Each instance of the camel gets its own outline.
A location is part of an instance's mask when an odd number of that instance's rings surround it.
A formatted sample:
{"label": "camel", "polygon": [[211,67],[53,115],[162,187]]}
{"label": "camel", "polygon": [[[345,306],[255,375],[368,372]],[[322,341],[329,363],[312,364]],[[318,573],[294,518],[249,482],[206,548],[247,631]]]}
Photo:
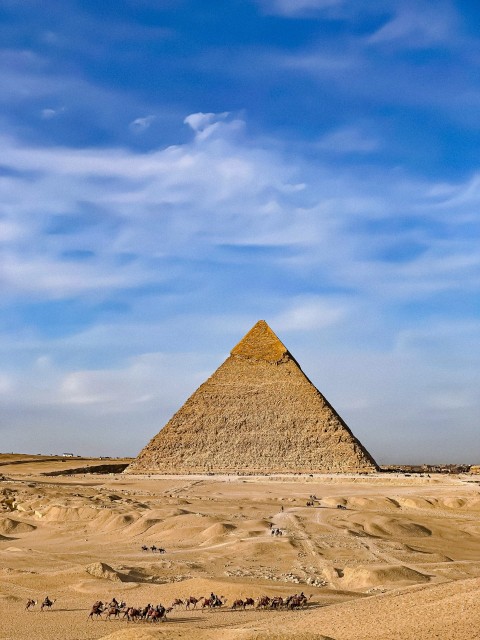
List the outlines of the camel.
{"label": "camel", "polygon": [[254,607],[255,603],[254,599],[252,598],[246,598],[244,601],[244,609],[246,606],[250,606]]}
{"label": "camel", "polygon": [[192,596],[189,596],[185,601],[185,606],[187,611],[190,607],[190,605],[193,605],[193,609],[196,609],[197,604],[203,600],[204,600],[204,597],[197,598]]}
{"label": "camel", "polygon": [[266,596],[262,596],[257,599],[257,603],[256,607],[257,609],[261,608],[265,608],[270,605],[271,600],[270,597]]}
{"label": "camel", "polygon": [[104,605],[102,601],[96,601],[92,606],[92,608],[88,616],[87,620],[90,619],[94,620],[92,619],[95,615],[97,619],[100,617],[104,610]]}
{"label": "camel", "polygon": [[37,601],[32,599],[28,599],[26,603],[25,610],[29,610],[29,609],[34,607],[37,603]]}
{"label": "camel", "polygon": [[312,594],[307,598],[302,592],[300,595],[296,594],[287,598],[285,604],[286,608],[292,610],[296,608],[303,608],[306,604],[311,598],[313,594]]}
{"label": "camel", "polygon": [[136,621],[140,616],[141,618],[141,610],[133,607],[129,607],[124,611],[123,618],[127,617],[127,622],[134,621]]}
{"label": "camel", "polygon": [[166,621],[166,609],[162,605],[158,605],[154,608],[150,608],[147,614],[146,618],[152,622],[162,621],[162,622]]}
{"label": "camel", "polygon": [[238,599],[234,601],[231,608],[234,610],[238,608],[242,608],[245,609],[245,604],[244,600],[240,599]]}
{"label": "camel", "polygon": [[186,604],[184,601],[178,598],[177,598],[172,602],[171,607],[172,609],[176,607],[176,606],[180,606]]}
{"label": "camel", "polygon": [[42,603],[41,607],[41,611],[45,610],[43,609],[46,608],[51,609],[51,608],[56,601],[56,599],[55,598],[52,602],[47,595],[46,597]]}
{"label": "camel", "polygon": [[106,616],[106,619],[111,620],[112,616],[115,618],[119,618],[119,615],[121,611],[118,605],[110,606],[109,604],[108,608],[104,609],[104,612]]}
{"label": "camel", "polygon": [[270,608],[273,609],[279,609],[283,606],[284,602],[283,598],[280,596],[276,596],[271,600],[270,604]]}
{"label": "camel", "polygon": [[227,599],[224,599],[224,596],[220,596],[220,598],[216,597],[212,598],[213,597],[205,598],[203,599],[202,606],[202,610],[205,610],[207,608],[211,609],[223,606],[227,601]]}

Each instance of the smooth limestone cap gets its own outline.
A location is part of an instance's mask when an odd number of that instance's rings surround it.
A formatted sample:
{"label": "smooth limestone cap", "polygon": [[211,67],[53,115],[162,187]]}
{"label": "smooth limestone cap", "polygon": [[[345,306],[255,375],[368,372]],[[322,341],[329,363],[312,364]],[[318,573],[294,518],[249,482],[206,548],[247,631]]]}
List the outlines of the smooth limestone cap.
{"label": "smooth limestone cap", "polygon": [[259,320],[234,348],[229,352],[234,356],[240,356],[257,360],[264,360],[271,363],[276,363],[282,360],[289,353],[286,347],[279,339],[264,320]]}

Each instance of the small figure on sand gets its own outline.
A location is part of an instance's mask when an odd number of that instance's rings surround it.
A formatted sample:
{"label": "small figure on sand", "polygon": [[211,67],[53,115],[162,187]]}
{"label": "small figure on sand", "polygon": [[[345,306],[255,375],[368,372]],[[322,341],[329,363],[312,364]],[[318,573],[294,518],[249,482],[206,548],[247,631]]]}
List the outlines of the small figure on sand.
{"label": "small figure on sand", "polygon": [[41,607],[41,611],[43,611],[45,607],[46,608],[51,609],[51,608],[55,602],[55,598],[54,600],[49,600],[51,599],[47,595],[42,603]]}

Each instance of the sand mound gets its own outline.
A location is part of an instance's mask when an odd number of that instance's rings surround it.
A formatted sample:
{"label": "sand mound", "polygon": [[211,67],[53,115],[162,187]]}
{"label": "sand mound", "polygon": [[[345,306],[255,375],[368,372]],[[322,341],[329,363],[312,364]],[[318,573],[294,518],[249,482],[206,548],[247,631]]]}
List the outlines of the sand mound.
{"label": "sand mound", "polygon": [[358,509],[373,509],[378,507],[379,500],[374,498],[370,498],[364,497],[358,496],[360,497],[352,497],[348,499],[347,503],[348,507]]}
{"label": "sand mound", "polygon": [[403,506],[407,508],[420,509],[429,509],[433,508],[437,505],[438,501],[433,498],[417,497],[408,497],[404,498],[399,498],[398,502]]}
{"label": "sand mound", "polygon": [[122,574],[115,570],[109,565],[102,562],[95,562],[85,567],[85,570],[92,576],[97,578],[111,580],[109,581],[121,582],[123,578]]}
{"label": "sand mound", "polygon": [[326,507],[335,507],[338,505],[346,506],[347,502],[346,498],[342,497],[331,496],[327,496],[329,497],[321,498],[320,501],[321,506]]}
{"label": "sand mound", "polygon": [[246,520],[242,521],[236,525],[239,533],[241,535],[244,537],[256,537],[266,535],[267,533],[270,534],[270,523],[265,519],[253,519],[251,520]]}
{"label": "sand mound", "polygon": [[134,516],[130,514],[118,514],[114,513],[109,510],[102,510],[98,516],[94,520],[90,522],[90,526],[97,531],[108,532],[112,532],[126,527],[132,524],[135,520]]}
{"label": "sand mound", "polygon": [[[141,535],[145,533],[150,529],[155,526],[161,524],[162,520],[158,518],[147,517],[143,517],[135,522],[129,527],[128,531],[129,535],[135,536],[136,535]],[[150,532],[153,533],[154,531]]]}
{"label": "sand mound", "polygon": [[7,518],[0,522],[0,532],[8,534],[15,532],[16,533],[24,533],[29,532],[37,528],[35,526],[27,523],[11,519],[12,518]]}
{"label": "sand mound", "polygon": [[185,515],[191,513],[190,511],[185,509],[179,508],[173,508],[162,511],[162,518],[164,519],[172,517],[177,516]]}
{"label": "sand mound", "polygon": [[367,566],[345,567],[343,574],[339,581],[342,588],[359,589],[383,585],[384,586],[403,584],[422,583],[430,581],[430,577],[403,565],[392,565],[390,566]]}
{"label": "sand mound", "polygon": [[60,505],[52,505],[52,506],[39,513],[40,517],[50,522],[77,522],[83,520],[90,520],[98,517],[99,513],[98,509],[91,507],[72,507]]}
{"label": "sand mound", "polygon": [[413,553],[421,557],[417,557],[415,561],[423,563],[436,563],[453,562],[452,558],[443,554],[428,551],[421,549],[416,548],[409,545],[402,545],[403,549],[401,549],[407,553],[405,554]]}
{"label": "sand mound", "polygon": [[405,519],[360,514],[356,514],[348,520],[365,533],[371,536],[378,537],[424,537],[431,536],[432,532],[430,529],[418,523]]}
{"label": "sand mound", "polygon": [[210,539],[216,537],[221,537],[229,534],[236,529],[235,525],[227,523],[215,523],[204,530],[199,536],[203,539]]}

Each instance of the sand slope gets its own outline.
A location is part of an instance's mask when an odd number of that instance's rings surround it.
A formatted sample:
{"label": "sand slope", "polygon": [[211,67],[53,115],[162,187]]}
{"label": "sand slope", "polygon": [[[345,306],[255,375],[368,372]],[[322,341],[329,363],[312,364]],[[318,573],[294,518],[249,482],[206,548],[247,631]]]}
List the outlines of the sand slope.
{"label": "sand slope", "polygon": [[[19,464],[0,485],[0,640],[92,640],[106,636],[113,640],[149,640],[153,638],[194,638],[198,640],[318,640],[325,637],[340,640],[431,640],[469,640],[480,626],[480,565],[479,486],[468,477],[407,478],[400,476],[157,477],[147,478],[121,475],[48,477],[25,473],[25,464]],[[164,624],[128,623],[121,619],[87,619],[93,601],[115,598],[137,607],[160,602],[169,608],[176,599],[208,597],[212,591],[228,601],[220,610],[187,609],[177,604]],[[293,611],[251,607],[231,609],[236,599],[287,596],[304,591],[309,600],[304,609]],[[47,595],[56,601],[51,611],[39,612],[39,605],[25,612],[27,598],[41,601]],[[315,507],[305,506],[311,495],[316,495]],[[166,553],[152,551],[152,547],[163,547]]]}

